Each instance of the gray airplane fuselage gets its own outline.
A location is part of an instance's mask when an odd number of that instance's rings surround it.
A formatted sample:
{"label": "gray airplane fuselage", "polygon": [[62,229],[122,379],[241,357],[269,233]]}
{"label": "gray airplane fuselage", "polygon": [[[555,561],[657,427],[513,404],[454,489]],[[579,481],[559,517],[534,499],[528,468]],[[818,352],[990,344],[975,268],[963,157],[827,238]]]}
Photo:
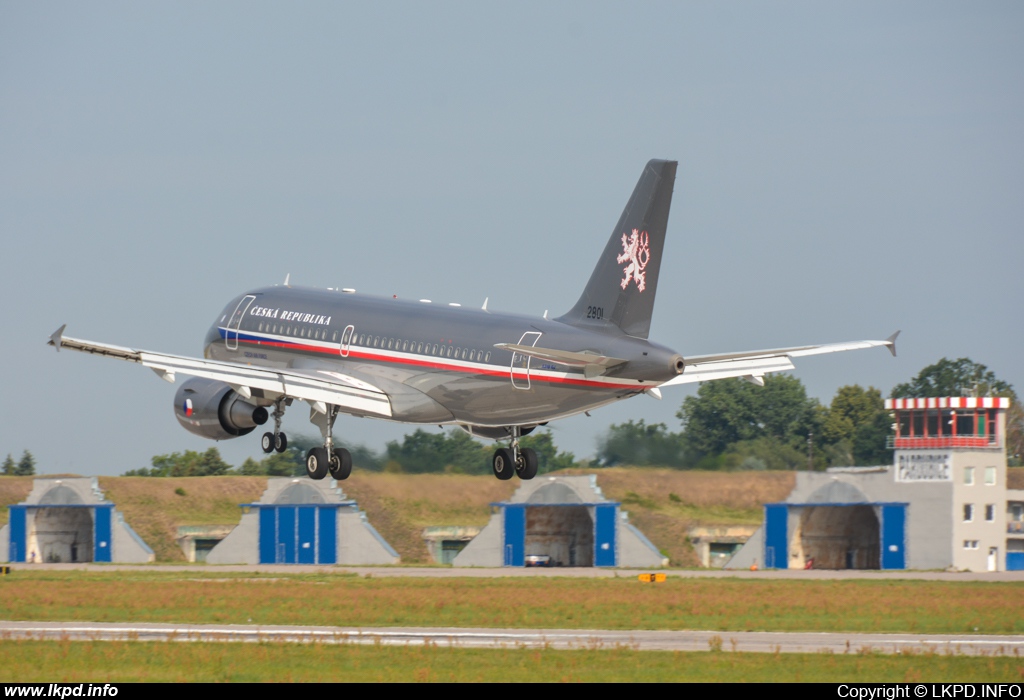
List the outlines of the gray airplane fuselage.
{"label": "gray airplane fuselage", "polygon": [[[555,320],[493,312],[482,309],[368,296],[345,291],[276,286],[251,291],[230,301],[206,335],[204,357],[259,367],[339,373],[373,384],[389,394],[393,421],[501,428],[536,425],[633,396],[678,375],[680,356],[669,348],[627,334],[605,319],[571,325]],[[494,347],[501,342],[625,359],[625,363],[595,373]]]}

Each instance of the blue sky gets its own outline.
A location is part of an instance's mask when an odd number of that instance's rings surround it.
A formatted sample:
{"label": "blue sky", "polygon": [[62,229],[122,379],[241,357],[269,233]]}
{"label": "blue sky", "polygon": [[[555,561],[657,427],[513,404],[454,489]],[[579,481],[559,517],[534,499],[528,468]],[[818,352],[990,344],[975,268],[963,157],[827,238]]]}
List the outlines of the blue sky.
{"label": "blue sky", "polygon": [[[563,312],[576,301],[646,160],[667,157],[680,162],[651,337],[686,355],[887,336],[902,328],[898,359],[881,350],[803,359],[795,374],[825,403],[845,383],[889,388],[942,357],[970,356],[1023,390],[1020,266],[1024,258],[1024,6],[1016,2],[536,3],[37,3],[0,1],[0,290],[5,308],[0,333],[0,455],[31,449],[43,470],[109,475],[148,465],[151,455],[212,445],[181,430],[171,414],[173,388],[139,367],[45,348],[46,337],[64,322],[70,335],[165,352],[199,354],[205,331],[227,300],[245,289],[279,282],[356,288],[362,293],[452,301],[523,313]],[[678,426],[674,413],[689,389],[674,389],[660,402],[640,397],[555,425],[558,445],[587,456],[607,426],[633,417]],[[338,434],[378,449],[412,427],[342,417]],[[232,463],[260,454],[257,437],[218,444]],[[285,417],[286,431],[313,432],[301,408]]]}

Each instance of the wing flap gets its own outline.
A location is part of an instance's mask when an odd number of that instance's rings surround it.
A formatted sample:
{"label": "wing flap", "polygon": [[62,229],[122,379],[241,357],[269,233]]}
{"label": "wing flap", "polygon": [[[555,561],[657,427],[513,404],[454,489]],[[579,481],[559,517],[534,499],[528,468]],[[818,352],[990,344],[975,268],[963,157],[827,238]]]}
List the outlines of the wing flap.
{"label": "wing flap", "polygon": [[585,367],[594,365],[605,368],[610,368],[628,361],[623,359],[585,352],[577,352],[507,343],[497,343],[494,347],[543,360],[551,361],[560,364],[573,367]]}
{"label": "wing flap", "polygon": [[235,386],[261,390],[272,395],[282,395],[306,401],[335,405],[347,412],[372,414],[385,417],[392,417],[391,401],[385,392],[367,382],[334,372],[316,372],[263,368],[234,363],[151,352],[79,339],[63,337],[63,326],[50,338],[49,345],[134,362],[153,369],[160,376],[171,381],[177,373],[220,381]]}

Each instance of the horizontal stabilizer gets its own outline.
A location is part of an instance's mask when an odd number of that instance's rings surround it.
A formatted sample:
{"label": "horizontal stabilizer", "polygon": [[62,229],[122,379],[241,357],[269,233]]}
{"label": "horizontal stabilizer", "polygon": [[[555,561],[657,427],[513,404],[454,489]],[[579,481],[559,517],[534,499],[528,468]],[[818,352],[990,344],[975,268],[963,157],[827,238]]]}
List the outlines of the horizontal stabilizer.
{"label": "horizontal stabilizer", "polygon": [[900,332],[898,331],[885,340],[869,340],[819,345],[686,357],[684,360],[685,368],[682,374],[660,385],[665,386],[707,381],[720,378],[741,377],[755,382],[766,374],[785,371],[793,369],[792,358],[870,348],[875,347],[886,347],[895,357],[895,341]]}
{"label": "horizontal stabilizer", "polygon": [[47,342],[59,349],[64,348],[134,362],[153,369],[162,378],[172,382],[177,373],[220,381],[230,385],[243,394],[250,389],[259,389],[268,397],[285,396],[311,402],[337,406],[345,412],[391,417],[392,413],[390,399],[385,392],[364,381],[339,373],[289,369],[266,369],[235,363],[157,353],[62,336],[63,327]]}
{"label": "horizontal stabilizer", "polygon": [[628,362],[624,359],[611,357],[585,352],[576,352],[507,343],[498,343],[494,347],[543,360],[549,361],[572,367],[585,367],[594,365],[606,369]]}

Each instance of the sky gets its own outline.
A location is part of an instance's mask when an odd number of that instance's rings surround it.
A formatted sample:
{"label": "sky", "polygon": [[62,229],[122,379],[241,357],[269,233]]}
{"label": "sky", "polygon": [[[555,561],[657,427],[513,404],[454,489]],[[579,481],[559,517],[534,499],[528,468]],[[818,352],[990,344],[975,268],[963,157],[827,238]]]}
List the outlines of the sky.
{"label": "sky", "polygon": [[[62,323],[70,336],[169,353],[200,355],[206,330],[229,299],[250,288],[283,282],[432,300],[527,314],[563,313],[577,300],[645,163],[653,157],[680,161],[650,338],[689,355],[885,337],[900,329],[897,359],[882,349],[798,359],[795,375],[824,404],[846,383],[888,390],[941,358],[970,357],[1024,391],[1021,266],[1024,254],[1024,4],[1017,2],[516,2],[146,2],[0,2],[0,456],[31,450],[41,472],[110,475],[149,465],[151,456],[215,445],[181,429],[172,415],[173,387],[137,365],[48,348],[45,340]],[[675,413],[693,387],[666,388],[662,402],[643,396],[552,424],[556,445],[581,457],[592,455],[609,425],[637,418],[680,428]],[[414,427],[342,416],[335,435],[378,450]],[[216,444],[230,463],[262,455],[255,435]],[[286,432],[315,434],[301,405],[285,416]]]}

